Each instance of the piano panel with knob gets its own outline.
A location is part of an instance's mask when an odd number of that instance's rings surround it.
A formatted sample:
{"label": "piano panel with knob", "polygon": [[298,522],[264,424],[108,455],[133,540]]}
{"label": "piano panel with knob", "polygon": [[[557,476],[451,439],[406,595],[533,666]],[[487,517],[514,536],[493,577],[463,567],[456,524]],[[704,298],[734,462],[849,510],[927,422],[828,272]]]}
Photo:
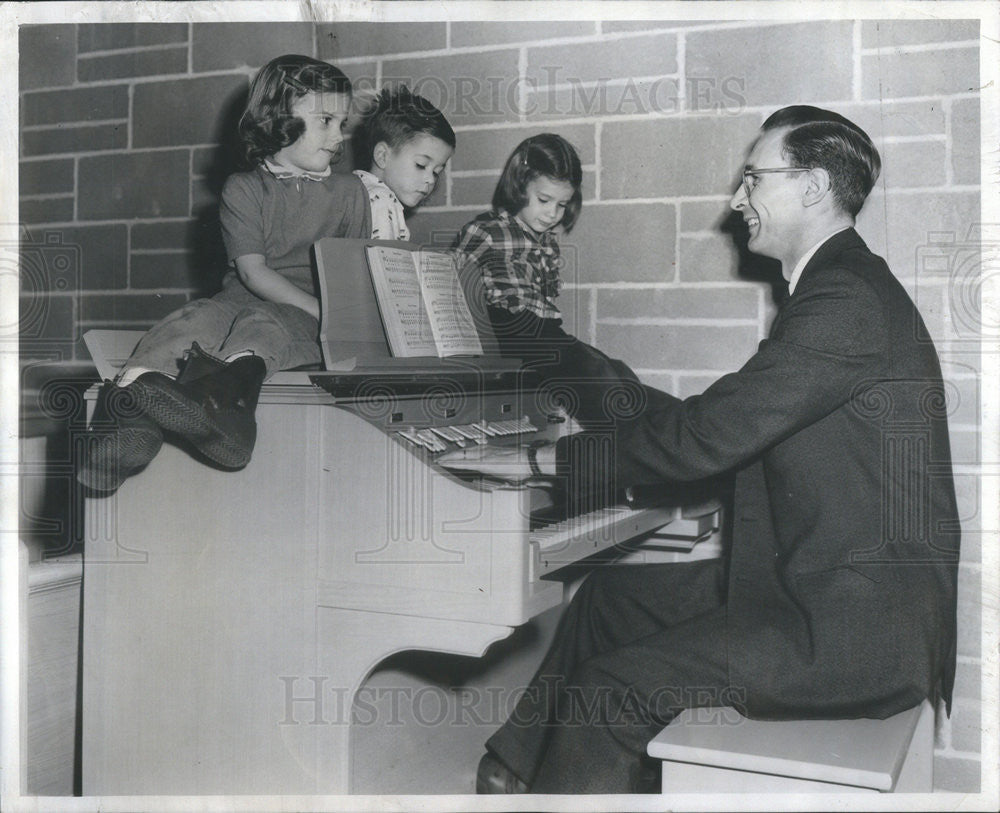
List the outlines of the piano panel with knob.
{"label": "piano panel with knob", "polygon": [[[319,440],[323,465],[319,492],[332,495],[320,505],[320,526],[336,530],[337,542],[320,546],[318,568],[320,605],[517,626],[562,600],[562,585],[532,579],[528,535],[533,508],[544,495],[536,489],[485,484],[476,480],[463,480],[433,463],[435,455],[458,444],[435,433],[441,445],[431,448],[406,437],[428,426],[388,424],[369,414],[360,421],[361,408],[324,410]],[[456,425],[465,426],[487,420],[462,413]],[[351,454],[337,454],[337,450],[349,436]],[[534,433],[530,431],[503,436],[511,442]]]}
{"label": "piano panel with knob", "polygon": [[[322,501],[320,526],[337,530],[338,543],[321,547],[318,567],[320,605],[483,622],[515,626],[562,601],[562,584],[542,580],[564,566],[658,529],[680,518],[680,509],[674,506],[633,509],[626,506],[605,508],[554,523],[540,522],[538,513],[552,504],[545,490],[491,483],[473,476],[458,476],[433,462],[442,453],[476,443],[522,444],[541,436],[554,437],[557,428],[528,393],[493,392],[476,397],[401,396],[382,386],[377,398],[342,399],[337,408],[324,411],[320,442],[323,467],[321,491],[337,497]],[[336,453],[344,437],[350,437],[351,454]]]}

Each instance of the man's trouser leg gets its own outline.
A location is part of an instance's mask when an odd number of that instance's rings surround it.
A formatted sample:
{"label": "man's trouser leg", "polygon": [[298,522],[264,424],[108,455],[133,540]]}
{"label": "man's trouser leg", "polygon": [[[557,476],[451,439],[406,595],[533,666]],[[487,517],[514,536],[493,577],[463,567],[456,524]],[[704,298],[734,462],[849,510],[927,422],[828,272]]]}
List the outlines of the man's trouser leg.
{"label": "man's trouser leg", "polygon": [[626,792],[634,789],[647,741],[681,709],[691,704],[708,706],[730,701],[726,662],[723,563],[715,560],[683,564],[601,567],[588,577],[566,611],[547,656],[506,723],[486,744],[503,762],[537,792]]}

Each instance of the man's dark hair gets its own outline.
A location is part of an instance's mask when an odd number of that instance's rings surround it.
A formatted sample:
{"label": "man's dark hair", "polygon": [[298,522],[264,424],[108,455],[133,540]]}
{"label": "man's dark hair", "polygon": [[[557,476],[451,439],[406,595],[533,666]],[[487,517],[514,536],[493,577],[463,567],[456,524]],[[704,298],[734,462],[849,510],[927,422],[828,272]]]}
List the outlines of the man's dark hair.
{"label": "man's dark hair", "polygon": [[878,152],[868,135],[853,122],[834,112],[806,105],[784,107],[772,114],[762,125],[763,131],[785,128],[791,128],[785,133],[782,152],[791,165],[808,168],[822,167],[829,174],[834,198],[847,213],[856,218],[880,173],[881,163]]}
{"label": "man's dark hair", "polygon": [[350,97],[352,92],[351,82],[345,74],[333,65],[303,55],[284,55],[271,60],[258,73],[251,84],[246,109],[239,123],[239,134],[243,150],[242,158],[247,167],[256,166],[285,147],[296,142],[305,130],[305,121],[291,113],[296,101],[310,92],[343,94]]}
{"label": "man's dark hair", "polygon": [[505,210],[513,216],[527,205],[527,189],[530,182],[541,176],[567,183],[572,187],[572,195],[566,206],[561,224],[566,233],[571,230],[579,215],[582,203],[582,172],[581,163],[575,148],[561,136],[553,133],[544,133],[524,139],[514,150],[507,160],[493,195],[492,205],[495,210]]}
{"label": "man's dark hair", "polygon": [[378,143],[385,142],[393,151],[421,134],[436,137],[454,149],[456,145],[456,137],[453,129],[442,112],[424,97],[411,92],[405,84],[392,89],[383,89],[363,112],[361,119],[352,136],[354,146],[355,164],[357,168],[367,170],[372,166],[373,150]]}

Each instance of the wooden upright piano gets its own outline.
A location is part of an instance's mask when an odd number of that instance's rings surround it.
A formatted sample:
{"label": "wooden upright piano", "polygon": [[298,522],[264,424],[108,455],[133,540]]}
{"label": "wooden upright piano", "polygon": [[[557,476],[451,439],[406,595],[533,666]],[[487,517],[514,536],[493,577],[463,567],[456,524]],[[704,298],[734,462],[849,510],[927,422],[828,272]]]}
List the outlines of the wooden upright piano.
{"label": "wooden upright piano", "polygon": [[[257,411],[258,439],[251,463],[240,472],[219,471],[167,442],[152,463],[112,495],[87,498],[82,646],[82,769],[84,794],[334,794],[351,792],[351,707],[358,689],[377,664],[396,652],[418,650],[476,656],[538,614],[563,602],[565,584],[551,576],[564,566],[631,540],[652,537],[657,546],[688,549],[718,526],[717,505],[688,511],[668,500],[642,509],[612,504],[578,516],[559,516],[549,490],[457,477],[434,462],[441,453],[475,443],[523,443],[560,432],[560,426],[510,365],[471,364],[461,359],[421,367],[389,360],[338,373],[281,372],[263,387]],[[96,331],[87,338],[103,378],[112,375],[142,334]]]}

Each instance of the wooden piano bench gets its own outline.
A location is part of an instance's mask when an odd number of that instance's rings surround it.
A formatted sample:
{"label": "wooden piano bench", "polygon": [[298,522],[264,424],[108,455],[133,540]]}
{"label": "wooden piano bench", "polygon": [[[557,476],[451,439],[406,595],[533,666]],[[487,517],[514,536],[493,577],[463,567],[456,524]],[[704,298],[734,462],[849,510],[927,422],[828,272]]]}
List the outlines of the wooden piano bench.
{"label": "wooden piano bench", "polygon": [[876,792],[932,792],[934,710],[927,699],[923,704],[886,719],[759,721],[744,718],[731,708],[686,709],[650,742],[647,749],[650,756],[662,760],[662,793],[792,792],[809,793]]}

